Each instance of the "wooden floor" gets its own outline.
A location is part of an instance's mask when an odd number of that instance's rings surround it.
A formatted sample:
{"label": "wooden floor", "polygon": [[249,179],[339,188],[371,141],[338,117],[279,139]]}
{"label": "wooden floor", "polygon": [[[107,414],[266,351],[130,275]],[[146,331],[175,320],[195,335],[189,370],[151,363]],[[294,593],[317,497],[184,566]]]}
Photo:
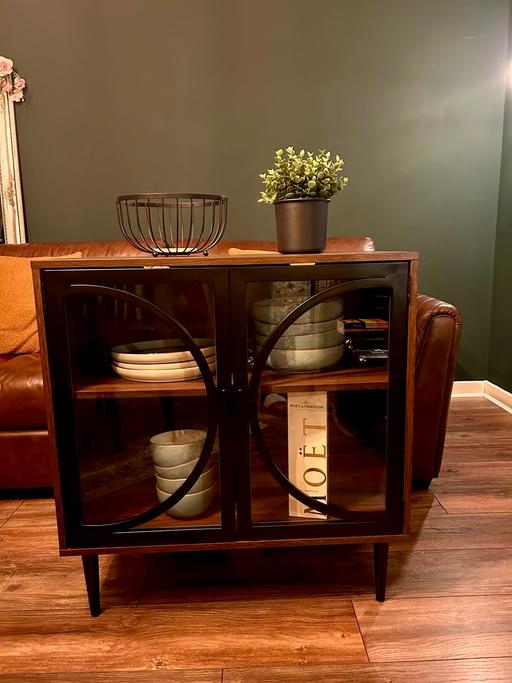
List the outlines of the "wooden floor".
{"label": "wooden floor", "polygon": [[222,683],[409,682],[512,681],[512,416],[484,399],[457,399],[452,402],[443,471],[429,492],[414,494],[412,538],[393,546],[390,559],[387,602],[378,604],[373,597],[371,553],[364,546],[159,556],[102,557],[103,614],[95,620],[89,616],[79,558],[58,558],[53,503],[48,500],[0,500],[0,681],[33,683],[119,683],[127,681]]}

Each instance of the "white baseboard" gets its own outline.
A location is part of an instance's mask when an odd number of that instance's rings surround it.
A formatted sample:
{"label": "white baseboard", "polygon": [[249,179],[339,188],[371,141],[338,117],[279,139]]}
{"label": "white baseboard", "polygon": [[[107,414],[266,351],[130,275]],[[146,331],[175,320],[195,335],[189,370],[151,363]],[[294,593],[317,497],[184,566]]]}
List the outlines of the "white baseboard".
{"label": "white baseboard", "polygon": [[453,382],[452,396],[465,397],[465,398],[484,395],[484,390],[485,380],[481,379],[482,380],[473,380],[469,382]]}
{"label": "white baseboard", "polygon": [[487,380],[475,380],[473,381],[456,381],[453,386],[452,393],[452,397],[483,397],[499,406],[499,407],[512,414],[512,393],[511,393]]}
{"label": "white baseboard", "polygon": [[484,396],[484,390],[485,380],[476,380],[472,381],[455,381],[452,390],[452,397],[480,397]]}
{"label": "white baseboard", "polygon": [[491,401],[503,409],[512,414],[512,394],[504,389],[488,381],[485,381],[484,393],[484,397]]}

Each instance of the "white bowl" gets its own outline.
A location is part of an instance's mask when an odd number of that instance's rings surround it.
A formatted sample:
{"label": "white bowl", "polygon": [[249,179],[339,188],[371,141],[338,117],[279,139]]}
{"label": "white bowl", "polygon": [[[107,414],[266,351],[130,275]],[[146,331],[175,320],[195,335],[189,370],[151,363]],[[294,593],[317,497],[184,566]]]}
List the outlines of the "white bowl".
{"label": "white bowl", "polygon": [[[187,494],[192,494],[204,490],[217,482],[218,470],[216,466],[212,466],[206,471],[201,474],[197,481]],[[156,476],[157,487],[163,492],[168,493],[172,493],[178,489],[186,480],[186,478],[172,479],[163,478],[157,475]]]}
{"label": "white bowl", "polygon": [[[307,335],[336,330],[338,318],[332,318],[334,319],[313,323],[308,323],[300,324],[295,323],[289,326],[285,331],[283,336]],[[272,333],[276,326],[275,324],[266,323],[258,320],[254,320],[254,325],[256,333],[261,335],[268,336]]]}
{"label": "white bowl", "polygon": [[155,474],[159,477],[166,479],[179,479],[188,476],[195,466],[199,458],[196,458],[186,463],[171,467],[165,467],[154,465]]}
{"label": "white bowl", "polygon": [[[279,323],[285,316],[299,305],[308,299],[308,297],[299,297],[286,297],[261,300],[254,303],[252,308],[253,316],[256,320],[262,321],[268,323]],[[343,309],[343,301],[338,298],[324,301],[317,304],[302,315],[295,322],[299,324],[326,321],[341,316]]]}
{"label": "white bowl", "polygon": [[153,436],[150,440],[150,450],[154,465],[161,467],[175,467],[198,459],[203,448],[206,437],[206,431],[200,430],[184,429],[186,430],[175,430],[161,433]]}
{"label": "white bowl", "polygon": [[[198,366],[189,368],[167,369],[160,369],[157,364],[156,369],[149,369],[142,365],[137,369],[127,369],[119,366],[114,362],[111,367],[117,375],[125,379],[142,382],[178,382],[188,380],[193,380],[202,378],[202,372]],[[211,372],[215,372],[216,368],[216,363],[212,362],[207,364]]]}
{"label": "white bowl", "polygon": [[[342,335],[335,330],[331,331],[314,334],[291,336],[282,336],[274,343],[274,348],[279,349],[316,349],[332,347],[340,344],[343,340]],[[262,347],[269,337],[261,335],[256,335],[256,344]]]}
{"label": "white bowl", "polygon": [[[202,491],[186,495],[175,505],[167,511],[168,516],[179,518],[192,518],[200,515],[205,512],[212,502],[217,492],[218,487],[215,483],[214,485]],[[157,498],[160,503],[166,500],[170,494],[163,492],[156,486]]]}
{"label": "white bowl", "polygon": [[[163,467],[156,465],[154,465],[155,474],[165,479],[180,479],[188,477],[188,476],[196,465],[198,458],[192,460],[183,464],[172,467]],[[213,451],[207,464],[207,470],[214,465],[218,467],[218,444],[214,444]]]}
{"label": "white bowl", "polygon": [[[333,347],[317,349],[295,350],[273,349],[266,361],[267,366],[275,369],[284,370],[292,372],[297,371],[314,371],[323,369],[331,366],[337,363],[341,358],[343,354],[343,345],[341,344]],[[261,347],[257,347],[258,352],[261,351]]]}
{"label": "white bowl", "polygon": [[[183,343],[177,339],[164,339],[160,340],[141,341],[114,347],[111,351],[112,358],[118,362],[141,364],[172,363],[194,360],[191,352],[183,349]],[[199,338],[193,340],[198,347],[206,358],[215,355],[215,348],[214,341],[210,339]]]}

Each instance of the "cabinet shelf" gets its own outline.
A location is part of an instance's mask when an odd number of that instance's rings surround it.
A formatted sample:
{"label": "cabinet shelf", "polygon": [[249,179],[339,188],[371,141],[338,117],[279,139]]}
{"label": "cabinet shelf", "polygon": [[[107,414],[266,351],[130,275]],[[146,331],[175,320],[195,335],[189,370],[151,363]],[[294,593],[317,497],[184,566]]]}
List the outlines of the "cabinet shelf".
{"label": "cabinet shelf", "polygon": [[[346,368],[333,370],[326,372],[296,373],[285,374],[267,370],[262,373],[261,390],[266,393],[316,391],[355,390],[367,390],[386,389],[388,381],[387,368]],[[92,377],[88,382],[80,381],[75,386],[75,395],[77,399],[114,398],[134,398],[170,396],[183,397],[202,396],[206,394],[204,383],[200,380],[191,380],[179,382],[137,382],[114,376],[104,376],[102,377]]]}
{"label": "cabinet shelf", "polygon": [[284,374],[264,369],[261,380],[261,390],[266,393],[350,390],[370,390],[386,388],[388,383],[388,374],[386,366],[378,368],[338,368],[325,372],[297,373]]}
{"label": "cabinet shelf", "polygon": [[76,399],[115,398],[135,398],[173,396],[181,397],[206,395],[205,385],[200,379],[177,382],[138,382],[121,378],[116,376],[107,376],[91,377],[89,381],[82,380],[76,383],[74,391]]}
{"label": "cabinet shelf", "polygon": [[[149,477],[134,484],[121,486],[116,490],[91,498],[83,503],[84,520],[90,524],[119,521],[141,513],[157,503],[155,492],[155,477]],[[343,482],[338,475],[332,492],[334,500],[339,500],[350,510],[364,512],[383,510],[384,491],[382,487],[372,485],[372,474],[376,475],[377,483],[381,477],[381,473],[375,463],[365,463],[365,467],[357,464],[356,459],[349,459]],[[291,517],[288,513],[288,495],[270,476],[258,458],[253,461],[252,474],[253,497],[252,502],[252,513],[254,522],[258,524],[273,523],[313,523],[319,520]],[[165,513],[140,526],[139,529],[201,528],[222,526],[218,499],[216,500],[203,515],[196,518],[184,519],[173,518]],[[364,469],[365,477],[360,476]],[[359,485],[355,488],[354,481]]]}
{"label": "cabinet shelf", "polygon": [[[106,521],[119,521],[143,513],[149,508],[157,504],[157,498],[155,492],[155,480],[154,476],[127,486],[122,486],[115,490],[88,500],[83,503],[83,512],[86,522],[92,524],[102,523]],[[198,518],[186,519],[180,519],[171,517],[165,513],[140,526],[139,529],[171,528],[210,527],[221,527],[221,519],[218,501],[214,501],[208,510]]]}

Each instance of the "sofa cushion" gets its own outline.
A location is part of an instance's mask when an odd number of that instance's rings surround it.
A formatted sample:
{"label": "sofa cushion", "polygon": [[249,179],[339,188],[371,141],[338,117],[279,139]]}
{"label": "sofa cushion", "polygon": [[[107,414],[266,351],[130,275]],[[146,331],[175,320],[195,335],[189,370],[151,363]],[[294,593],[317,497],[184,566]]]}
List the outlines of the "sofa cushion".
{"label": "sofa cushion", "polygon": [[0,356],[0,429],[44,428],[47,422],[40,355],[38,353],[13,356]]}
{"label": "sofa cushion", "polygon": [[14,244],[4,244],[0,245],[0,255],[8,256],[27,257],[31,258],[36,257],[64,257],[75,252],[81,252],[83,258],[126,257],[143,257],[147,255],[131,246],[126,240],[114,240],[112,241],[74,242],[36,243]]}
{"label": "sofa cushion", "polygon": [[[0,255],[0,354],[19,354],[30,353],[39,351],[39,339],[37,325],[31,264],[31,259],[23,257],[4,256]],[[75,257],[81,257],[81,251],[66,255],[70,258]],[[42,257],[34,257],[34,261]]]}

